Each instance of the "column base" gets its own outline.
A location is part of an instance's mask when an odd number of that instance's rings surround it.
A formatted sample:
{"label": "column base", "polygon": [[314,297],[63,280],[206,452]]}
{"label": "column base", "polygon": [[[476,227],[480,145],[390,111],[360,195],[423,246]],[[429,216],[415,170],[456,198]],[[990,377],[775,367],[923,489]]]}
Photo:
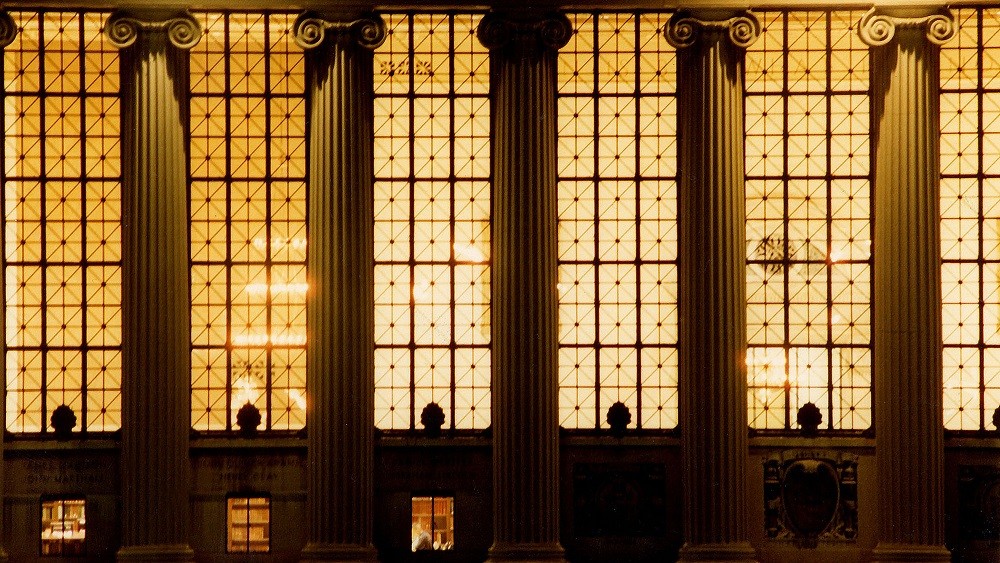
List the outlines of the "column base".
{"label": "column base", "polygon": [[303,549],[300,556],[300,561],[304,562],[339,563],[371,563],[378,562],[377,551],[373,545],[341,544],[315,543],[310,541]]}
{"label": "column base", "polygon": [[684,544],[680,550],[678,562],[716,562],[739,563],[757,563],[755,549],[747,542],[739,542],[735,543],[701,544]]}
{"label": "column base", "polygon": [[117,561],[122,562],[176,562],[191,563],[195,562],[193,549],[187,544],[161,544],[159,545],[146,545],[122,547],[117,553]]}
{"label": "column base", "polygon": [[951,561],[951,552],[943,546],[936,546],[917,544],[905,544],[880,542],[873,550],[870,561],[874,563],[888,562],[934,563]]}
{"label": "column base", "polygon": [[490,548],[487,563],[565,563],[565,551],[559,543],[496,543]]}

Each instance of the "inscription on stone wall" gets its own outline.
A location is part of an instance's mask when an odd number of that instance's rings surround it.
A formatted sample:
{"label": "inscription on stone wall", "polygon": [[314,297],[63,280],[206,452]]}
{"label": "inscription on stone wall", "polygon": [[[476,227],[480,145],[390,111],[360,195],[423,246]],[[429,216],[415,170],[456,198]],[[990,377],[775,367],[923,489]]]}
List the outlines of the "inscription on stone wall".
{"label": "inscription on stone wall", "polygon": [[221,457],[213,456],[199,459],[196,463],[196,469],[199,489],[219,489],[230,490],[253,489],[260,490],[297,489],[301,475],[302,459],[297,456],[269,456]]}
{"label": "inscription on stone wall", "polygon": [[113,460],[93,459],[49,459],[20,459],[8,464],[10,470],[6,480],[6,490],[11,493],[52,493],[72,491],[107,492],[118,486],[114,470],[115,464]]}

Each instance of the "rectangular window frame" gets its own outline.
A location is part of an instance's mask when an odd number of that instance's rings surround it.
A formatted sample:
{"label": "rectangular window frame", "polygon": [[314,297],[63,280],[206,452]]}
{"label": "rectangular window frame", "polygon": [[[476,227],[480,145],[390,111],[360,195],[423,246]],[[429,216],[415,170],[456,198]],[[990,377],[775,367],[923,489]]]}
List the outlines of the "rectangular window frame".
{"label": "rectangular window frame", "polygon": [[[489,294],[481,287],[490,283],[492,239],[485,257],[479,248],[458,249],[462,232],[478,242],[492,234],[491,217],[483,234],[479,219],[458,220],[460,211],[475,217],[483,203],[461,200],[491,190],[492,170],[477,164],[483,160],[477,153],[475,162],[459,159],[457,138],[475,139],[476,126],[470,115],[465,135],[460,135],[463,117],[455,114],[461,108],[490,112],[490,93],[462,83],[455,55],[459,46],[456,18],[480,18],[484,12],[474,10],[448,11],[383,11],[392,33],[394,19],[408,31],[405,57],[385,67],[379,66],[380,51],[376,49],[376,142],[385,138],[391,147],[400,142],[407,163],[405,173],[380,164],[381,154],[376,146],[376,246],[375,425],[386,433],[412,433],[422,428],[421,412],[432,402],[440,406],[445,416],[443,429],[454,435],[483,432],[491,424],[491,334],[483,334],[490,324]],[[435,70],[432,64],[416,60],[415,54],[441,55],[434,48],[432,38],[412,33],[422,18],[447,18],[448,40],[448,87],[422,88],[419,81]],[[395,255],[378,234],[391,230],[399,218],[379,216],[379,205],[389,206],[399,191],[404,194],[409,223],[399,238],[407,238],[405,257]],[[446,223],[431,212],[417,222],[418,206],[426,206],[443,195],[448,201],[447,226],[432,236],[447,238],[452,247],[447,258],[435,257],[433,238],[422,252],[416,240]],[[419,134],[419,104],[439,104],[448,110],[447,134],[435,135],[433,127],[423,124],[430,133]],[[400,109],[406,113],[405,132],[394,132],[392,119],[380,116],[380,105]],[[379,91],[378,74],[404,73],[407,85]],[[431,164],[422,150],[436,147],[450,155],[446,165]],[[460,326],[458,307],[466,308],[475,326]],[[472,34],[461,41],[472,41],[476,56],[482,55],[478,39]],[[401,300],[398,285],[407,285],[408,301]],[[433,288],[437,279],[448,279],[447,289]],[[479,283],[474,287],[458,287],[458,280]],[[418,49],[418,39],[430,46]],[[488,74],[488,68],[471,70]],[[427,323],[429,317],[442,322]],[[493,143],[489,131],[486,143]]]}
{"label": "rectangular window frame", "polygon": [[[561,210],[569,197],[575,199],[561,184],[592,186],[593,193],[588,210],[595,218],[591,225],[595,232],[587,241],[592,258],[563,259],[566,247],[579,245],[560,240],[558,266],[560,271],[559,422],[568,431],[579,434],[608,432],[607,410],[618,400],[630,408],[629,431],[647,434],[675,434],[678,417],[677,284],[678,248],[674,239],[674,249],[662,247],[659,239],[652,249],[643,244],[643,221],[657,225],[658,221],[673,222],[673,228],[662,227],[676,238],[676,192],[678,175],[676,153],[676,115],[671,134],[652,135],[656,140],[673,138],[672,163],[655,166],[659,173],[643,174],[643,161],[650,156],[644,152],[643,113],[655,105],[658,118],[662,109],[676,111],[676,76],[669,76],[667,85],[643,90],[644,63],[642,45],[651,41],[662,51],[672,51],[662,32],[672,13],[664,10],[568,11],[568,17],[591,17],[590,50],[573,52],[563,47],[559,57],[590,55],[591,86],[579,89],[556,87],[557,128],[563,128],[558,116],[560,106],[569,99],[579,106],[592,105],[592,119],[580,125],[592,128],[591,136],[575,135],[557,136],[561,161],[562,143],[590,138],[595,148],[591,150],[592,174],[557,174]],[[601,190],[632,182],[634,214],[607,222],[615,224],[634,218],[635,232],[631,250],[635,257],[601,258],[609,252],[600,233],[602,206],[610,208],[609,197],[601,197]],[[606,17],[629,17],[634,51],[600,50],[601,28],[595,23]],[[625,90],[603,84],[601,56],[616,57],[623,54],[635,57],[626,66],[635,78],[634,88]],[[625,138],[635,144],[628,158],[635,170],[630,174],[601,173],[602,164],[609,156],[601,145],[602,139],[614,142]],[[604,124],[613,131],[603,138],[601,132],[604,103],[613,104],[633,104],[635,116],[631,116],[632,135],[616,135],[616,124]],[[618,334],[618,330],[602,320],[602,309],[617,311],[634,303],[634,312],[619,317],[634,324],[634,338],[614,343],[606,342],[601,333]],[[592,307],[593,341],[580,342],[563,325],[564,317],[589,316],[576,310]],[[657,214],[663,210],[642,196],[645,190],[663,183],[673,185],[674,204],[666,219]],[[651,39],[642,37],[642,18],[659,18],[661,26]],[[623,274],[635,279],[620,291],[611,287],[607,278]],[[584,284],[570,286],[570,280],[563,280],[563,272],[583,271]],[[643,294],[659,295],[673,291],[673,300],[643,300]],[[612,297],[634,292],[634,301],[618,302]],[[592,300],[571,300],[572,296],[592,294]],[[644,204],[653,208],[646,217],[642,210]],[[582,372],[585,361],[593,373]],[[665,291],[660,283],[668,279]],[[573,220],[574,226],[585,221]],[[666,66],[676,66],[675,59]]]}
{"label": "rectangular window frame", "polygon": [[[46,504],[53,503],[53,509],[59,506],[62,510],[61,524],[66,525],[66,503],[71,502],[75,503],[79,502],[83,509],[82,520],[86,526],[86,513],[87,499],[85,495],[46,494],[41,496],[39,503],[39,515],[40,531],[38,552],[40,557],[46,558],[85,557],[87,553],[86,531],[84,527],[84,537],[78,540],[62,538],[55,539],[41,537],[45,530],[46,514]],[[78,542],[81,550],[73,553],[65,553],[67,542]],[[46,553],[46,543],[58,545],[60,549],[55,553]],[[52,523],[59,522],[61,520],[47,520]]]}
{"label": "rectangular window frame", "polygon": [[[748,419],[754,433],[766,435],[798,432],[797,414],[792,396],[801,388],[809,389],[808,385],[793,385],[788,377],[789,366],[794,362],[798,369],[805,367],[809,370],[815,354],[824,354],[826,367],[825,388],[827,404],[821,408],[822,420],[819,429],[825,435],[858,435],[871,433],[874,424],[873,325],[875,321],[873,312],[874,264],[873,252],[869,252],[866,260],[833,258],[833,249],[828,247],[823,258],[792,259],[793,250],[789,238],[789,220],[804,221],[789,218],[789,186],[794,182],[825,182],[824,193],[826,209],[823,245],[833,240],[833,222],[839,219],[832,216],[833,182],[867,181],[869,188],[867,223],[870,241],[874,234],[874,203],[871,195],[874,189],[873,151],[870,145],[872,126],[870,103],[872,88],[870,79],[866,90],[834,87],[831,57],[834,52],[868,52],[867,46],[863,49],[834,49],[833,20],[837,12],[850,12],[854,36],[863,12],[828,8],[811,10],[783,9],[770,10],[757,15],[780,14],[782,23],[781,56],[782,87],[780,92],[772,90],[751,90],[749,81],[744,81],[744,107],[751,98],[780,97],[782,129],[780,173],[751,174],[747,166],[746,182],[782,182],[783,224],[778,239],[772,239],[769,235],[758,241],[747,241],[748,291],[752,280],[750,268],[776,269],[780,271],[782,302],[772,301],[752,302],[748,293],[748,328],[753,304],[762,307],[781,307],[782,343],[756,343],[748,333],[747,377],[748,381]],[[868,174],[843,173],[835,175],[832,171],[833,140],[832,133],[833,96],[868,96]],[[792,325],[789,310],[791,303],[791,282],[787,274],[795,267],[807,268],[816,266],[824,268],[824,299],[826,334],[824,343],[810,343],[793,342],[790,333]],[[823,143],[824,160],[822,173],[802,172],[791,173],[789,163],[790,125],[789,105],[792,98],[822,97],[825,126],[825,139]],[[789,86],[789,62],[792,51],[799,54],[814,52],[807,48],[791,49],[788,25],[790,14],[822,14],[825,27],[825,45],[821,51],[827,62],[822,66],[825,84],[822,90],[809,88],[792,90]],[[867,343],[839,342],[833,331],[834,310],[839,305],[849,305],[853,315],[854,302],[834,301],[833,287],[836,274],[832,265],[852,267],[866,265],[869,301],[866,305],[869,337]],[[757,413],[751,395],[756,390],[770,390],[781,389],[782,427],[754,426],[755,418],[767,419],[767,403],[763,400],[765,414]],[[863,358],[867,349],[868,388],[851,385],[837,385],[837,359],[843,370],[844,358],[835,354],[839,350],[850,350],[848,369],[853,372],[856,352]],[[846,389],[853,398],[855,391],[863,395],[857,400],[868,414],[869,427],[843,428],[837,418],[838,411],[842,414],[841,420],[854,415],[843,415],[843,398]],[[763,358],[765,385],[752,385],[751,356]],[[783,362],[783,370],[775,370],[775,379],[784,378],[783,385],[769,385],[771,377],[768,368],[772,361]],[[804,303],[795,300],[794,304],[811,308],[816,302],[808,300]],[[852,403],[846,411],[853,413],[856,405]],[[798,296],[812,290],[796,290]],[[809,401],[797,399],[802,405]],[[837,404],[836,397],[842,398]]]}
{"label": "rectangular window frame", "polygon": [[[416,540],[411,538],[411,554],[450,552],[454,551],[456,542],[455,531],[455,519],[456,505],[454,492],[435,491],[431,492],[411,492],[410,512],[411,532],[415,530],[418,523],[415,518],[430,518],[430,529],[421,528],[429,533],[432,543],[432,549],[417,549]],[[448,514],[442,515],[446,523],[442,528],[437,525],[436,503],[444,501],[449,502],[451,510]],[[431,513],[422,513],[418,515],[414,513],[415,505],[418,502],[430,502]],[[439,541],[439,537],[443,540],[450,537],[450,542]],[[433,547],[435,543],[443,547]]]}
{"label": "rectangular window frame", "polygon": [[[252,555],[259,554],[271,554],[271,532],[273,525],[273,504],[271,494],[266,492],[231,492],[226,495],[226,554]],[[234,513],[242,508],[233,505],[240,501],[245,501],[245,511],[240,513],[246,516],[246,522],[237,522],[233,520]],[[266,508],[267,513],[266,522],[254,521],[250,518],[254,510]],[[260,540],[255,540],[250,537],[255,525],[262,525],[267,538]],[[245,524],[246,539],[242,540],[233,538],[233,533],[241,524]],[[266,506],[253,506],[252,501],[266,501]],[[234,549],[234,542],[243,545],[246,549]],[[258,545],[263,544],[263,549],[252,549],[255,543]]]}

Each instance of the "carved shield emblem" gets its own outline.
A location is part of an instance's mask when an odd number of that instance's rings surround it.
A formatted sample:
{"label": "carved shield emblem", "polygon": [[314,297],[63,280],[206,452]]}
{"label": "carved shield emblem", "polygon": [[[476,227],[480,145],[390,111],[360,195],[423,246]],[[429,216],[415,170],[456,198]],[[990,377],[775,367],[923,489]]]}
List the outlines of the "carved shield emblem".
{"label": "carved shield emblem", "polygon": [[804,459],[793,462],[786,470],[782,487],[782,499],[788,522],[796,533],[805,537],[816,537],[826,530],[835,518],[839,504],[840,487],[837,470],[825,461]]}

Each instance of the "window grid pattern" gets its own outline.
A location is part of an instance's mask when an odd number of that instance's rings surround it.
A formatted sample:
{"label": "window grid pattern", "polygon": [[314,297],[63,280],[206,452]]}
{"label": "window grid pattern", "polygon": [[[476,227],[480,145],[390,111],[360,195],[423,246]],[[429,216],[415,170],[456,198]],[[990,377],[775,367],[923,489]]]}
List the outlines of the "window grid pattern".
{"label": "window grid pattern", "polygon": [[305,393],[306,197],[306,172],[304,54],[295,44],[291,29],[296,15],[273,13],[198,13],[205,34],[190,54],[190,153],[192,349],[192,423],[195,430],[233,430],[238,410],[250,402],[261,412],[261,430],[296,430],[305,427]]}
{"label": "window grid pattern", "polygon": [[941,124],[941,175],[942,315],[944,402],[944,426],[950,430],[985,430],[992,427],[993,411],[1000,406],[1000,78],[1000,9],[962,8],[953,11],[959,23],[958,35],[942,47],[940,112]]}
{"label": "window grid pattern", "polygon": [[228,534],[227,539],[227,553],[268,553],[270,549],[270,535],[271,505],[270,498],[266,496],[234,496],[227,499]]}
{"label": "window grid pattern", "polygon": [[677,426],[677,286],[675,53],[661,35],[669,13],[581,13],[569,15],[574,32],[567,46],[560,50],[558,73],[558,135],[560,371],[560,425],[569,428],[608,428],[605,412],[614,402],[623,402],[633,414],[632,428],[667,429]]}
{"label": "window grid pattern", "polygon": [[114,431],[120,427],[121,337],[120,124],[118,49],[106,42],[102,30],[108,14],[69,12],[12,12],[19,33],[4,53],[4,129],[3,226],[6,369],[6,430],[13,432],[48,432],[51,413],[62,404],[68,405],[78,417],[77,431]]}
{"label": "window grid pattern", "polygon": [[43,497],[41,504],[41,517],[40,556],[60,556],[64,557],[81,556],[86,554],[86,500],[81,498],[63,498],[47,499]]}
{"label": "window grid pattern", "polygon": [[798,409],[809,401],[823,413],[823,428],[830,430],[865,430],[871,425],[871,235],[868,48],[856,34],[861,12],[841,11],[759,11],[764,31],[746,53],[746,159],[748,346],[747,357],[749,422],[754,429],[793,429]]}
{"label": "window grid pattern", "polygon": [[415,552],[430,550],[454,550],[454,497],[446,496],[430,497],[411,497],[411,551]]}
{"label": "window grid pattern", "polygon": [[387,14],[388,39],[375,52],[374,76],[375,90],[375,425],[383,429],[416,429],[423,407],[434,401],[445,411],[445,428],[480,429],[490,425],[490,133],[488,52],[474,35],[481,16],[466,14]]}

